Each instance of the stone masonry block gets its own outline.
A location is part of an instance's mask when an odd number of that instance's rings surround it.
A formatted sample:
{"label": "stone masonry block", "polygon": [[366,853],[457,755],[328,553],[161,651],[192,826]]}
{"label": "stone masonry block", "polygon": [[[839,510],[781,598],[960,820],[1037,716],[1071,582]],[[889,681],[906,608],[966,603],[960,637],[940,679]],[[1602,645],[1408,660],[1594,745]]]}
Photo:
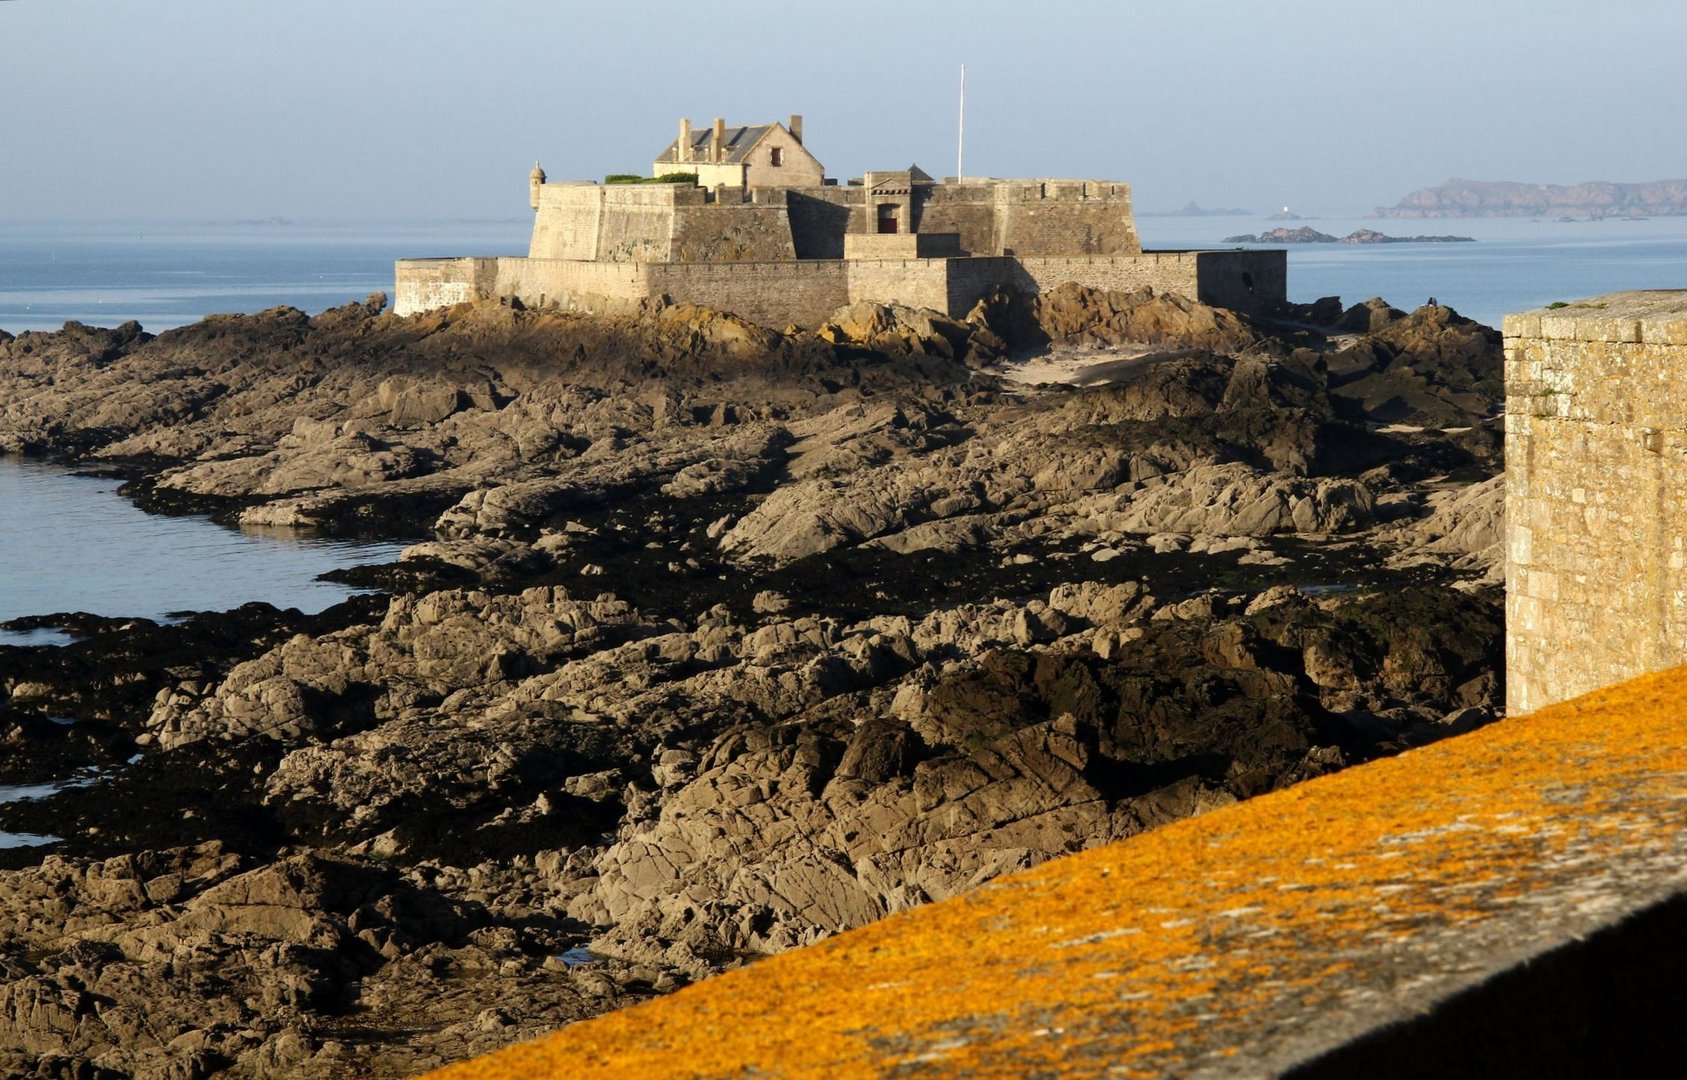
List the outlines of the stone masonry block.
{"label": "stone masonry block", "polygon": [[1687,318],[1680,319],[1662,319],[1643,322],[1641,327],[1643,340],[1650,344],[1675,345],[1687,345]]}
{"label": "stone masonry block", "polygon": [[1541,315],[1534,313],[1506,314],[1502,321],[1502,332],[1507,340],[1522,338],[1537,338],[1541,336]]}

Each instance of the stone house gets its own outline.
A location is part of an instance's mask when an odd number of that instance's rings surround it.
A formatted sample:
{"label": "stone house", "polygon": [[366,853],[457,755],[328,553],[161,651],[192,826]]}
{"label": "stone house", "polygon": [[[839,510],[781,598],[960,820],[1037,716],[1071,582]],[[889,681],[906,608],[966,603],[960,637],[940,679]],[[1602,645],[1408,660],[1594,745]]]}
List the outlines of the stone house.
{"label": "stone house", "polygon": [[710,128],[694,129],[689,119],[680,119],[678,138],[653,159],[652,177],[687,172],[697,177],[700,187],[759,188],[820,186],[824,181],[824,168],[802,143],[802,117],[793,113],[787,126],[776,123],[728,128],[722,118],[715,118]]}

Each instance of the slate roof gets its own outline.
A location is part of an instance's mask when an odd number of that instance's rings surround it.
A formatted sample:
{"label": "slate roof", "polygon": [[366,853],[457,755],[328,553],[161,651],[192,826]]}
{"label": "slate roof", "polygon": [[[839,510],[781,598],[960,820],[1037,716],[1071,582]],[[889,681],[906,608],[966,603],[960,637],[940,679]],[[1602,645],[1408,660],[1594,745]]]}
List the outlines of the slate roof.
{"label": "slate roof", "polygon": [[[753,125],[749,126],[726,127],[724,164],[740,164],[746,161],[751,150],[774,125]],[[707,125],[692,129],[692,145],[694,152],[690,162],[705,161],[713,127]],[[658,162],[676,162],[675,153],[679,139],[670,142],[654,160]]]}

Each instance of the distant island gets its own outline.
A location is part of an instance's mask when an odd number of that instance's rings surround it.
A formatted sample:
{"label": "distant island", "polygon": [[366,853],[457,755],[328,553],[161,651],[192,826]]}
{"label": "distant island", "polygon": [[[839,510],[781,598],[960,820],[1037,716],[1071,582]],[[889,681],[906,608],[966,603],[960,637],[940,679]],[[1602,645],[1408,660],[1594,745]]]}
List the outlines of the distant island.
{"label": "distant island", "polygon": [[1239,208],[1203,208],[1192,200],[1180,209],[1173,211],[1139,212],[1137,217],[1207,217],[1230,216],[1251,216],[1253,211]]}
{"label": "distant island", "polygon": [[1408,237],[1394,237],[1369,229],[1360,229],[1340,238],[1302,225],[1293,229],[1279,227],[1257,234],[1242,234],[1224,238],[1223,243],[1248,244],[1296,244],[1329,243],[1364,244],[1421,243],[1474,242],[1473,237],[1448,235],[1423,235]]}
{"label": "distant island", "polygon": [[1687,214],[1687,179],[1631,183],[1593,181],[1567,186],[1500,181],[1479,181],[1452,179],[1438,186],[1420,189],[1404,197],[1393,207],[1377,208],[1372,216],[1384,218],[1471,217],[1638,218]]}

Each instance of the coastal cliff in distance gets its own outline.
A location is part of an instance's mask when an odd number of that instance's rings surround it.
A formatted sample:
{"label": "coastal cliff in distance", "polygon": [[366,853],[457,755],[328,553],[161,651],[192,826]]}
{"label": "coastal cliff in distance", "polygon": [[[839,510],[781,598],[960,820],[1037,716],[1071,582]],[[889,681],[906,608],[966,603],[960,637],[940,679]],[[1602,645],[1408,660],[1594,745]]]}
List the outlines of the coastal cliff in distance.
{"label": "coastal cliff in distance", "polygon": [[1375,209],[1374,216],[1383,218],[1576,216],[1594,218],[1687,215],[1687,178],[1635,183],[1592,181],[1569,186],[1501,181],[1479,181],[1452,179],[1438,186],[1420,189],[1405,196],[1393,207]]}

